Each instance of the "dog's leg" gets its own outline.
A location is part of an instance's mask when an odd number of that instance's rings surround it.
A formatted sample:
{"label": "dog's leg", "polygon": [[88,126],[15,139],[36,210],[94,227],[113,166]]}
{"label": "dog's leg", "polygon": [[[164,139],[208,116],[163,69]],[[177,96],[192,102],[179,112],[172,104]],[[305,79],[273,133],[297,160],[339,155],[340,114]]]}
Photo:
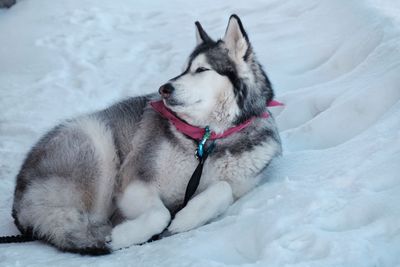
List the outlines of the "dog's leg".
{"label": "dog's leg", "polygon": [[233,201],[232,187],[225,181],[221,181],[214,184],[196,196],[188,202],[187,206],[177,213],[174,219],[168,229],[169,233],[177,233],[187,231],[193,229],[206,223],[224,212]]}
{"label": "dog's leg", "polygon": [[128,220],[114,227],[111,236],[111,248],[115,250],[135,244],[140,244],[146,242],[153,236],[162,232],[167,226],[170,221],[170,214],[168,210],[162,202],[156,190],[146,183],[136,181],[129,185],[126,189],[118,204],[121,211]]}

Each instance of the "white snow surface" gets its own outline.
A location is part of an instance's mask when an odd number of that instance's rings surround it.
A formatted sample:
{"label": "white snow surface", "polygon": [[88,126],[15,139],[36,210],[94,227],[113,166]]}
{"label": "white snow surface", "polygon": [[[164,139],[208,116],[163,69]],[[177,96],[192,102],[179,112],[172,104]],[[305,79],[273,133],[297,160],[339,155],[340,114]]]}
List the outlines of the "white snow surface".
{"label": "white snow surface", "polygon": [[236,13],[241,17],[258,56],[273,83],[277,98],[287,105],[275,111],[284,147],[283,156],[276,160],[265,173],[262,184],[235,203],[226,213],[205,226],[155,242],[118,251],[108,256],[94,257],[63,253],[48,245],[38,242],[0,245],[0,266],[264,266],[343,266],[347,267],[386,266],[400,266],[400,2],[396,0],[321,0],[214,1],[208,0],[185,2],[181,1],[77,0],[58,1],[50,0],[22,0],[9,10],[0,10],[0,235],[18,234],[10,215],[16,175],[26,153],[41,135],[63,119],[104,108],[122,98],[156,91],[160,85],[181,72],[181,67],[195,44],[194,21],[199,19],[207,31],[216,38],[222,36],[230,13]]}

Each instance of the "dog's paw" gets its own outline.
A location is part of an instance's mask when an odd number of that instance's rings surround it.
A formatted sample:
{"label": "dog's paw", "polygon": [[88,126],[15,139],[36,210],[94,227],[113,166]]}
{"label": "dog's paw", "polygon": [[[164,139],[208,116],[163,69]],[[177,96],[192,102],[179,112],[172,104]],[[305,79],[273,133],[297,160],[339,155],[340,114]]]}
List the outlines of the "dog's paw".
{"label": "dog's paw", "polygon": [[174,219],[168,229],[171,233],[185,232],[205,224],[224,212],[233,201],[233,196],[231,186],[224,180],[213,185],[189,201],[185,207],[177,213]]}
{"label": "dog's paw", "polygon": [[188,231],[201,225],[202,223],[203,222],[198,221],[195,215],[191,214],[191,210],[187,209],[182,209],[181,211],[177,213],[174,219],[171,223],[167,230],[170,234],[173,234]]}
{"label": "dog's paw", "polygon": [[138,243],[138,242],[133,235],[135,234],[133,232],[132,234],[132,229],[130,229],[123,224],[122,224],[115,226],[112,230],[111,235],[109,238],[108,246],[114,251],[117,250],[129,247],[130,246]]}

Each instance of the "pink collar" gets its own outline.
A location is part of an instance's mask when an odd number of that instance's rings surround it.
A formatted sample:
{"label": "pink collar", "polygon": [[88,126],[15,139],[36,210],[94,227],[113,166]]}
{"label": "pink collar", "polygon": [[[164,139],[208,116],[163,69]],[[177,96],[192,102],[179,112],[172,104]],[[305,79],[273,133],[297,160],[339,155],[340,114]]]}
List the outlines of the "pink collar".
{"label": "pink collar", "polygon": [[[162,116],[172,122],[176,129],[186,135],[196,140],[201,140],[205,133],[205,129],[194,126],[187,123],[183,121],[171,112],[164,104],[162,100],[154,101],[150,102],[150,104],[154,110],[158,112]],[[228,129],[222,133],[218,134],[212,131],[210,139],[212,140],[224,138],[230,135],[240,131],[245,128],[249,126],[256,117],[252,117],[241,124],[235,126]],[[266,106],[268,107],[283,106],[283,104],[277,101],[273,100]],[[268,112],[264,112],[261,116],[263,118],[268,118],[269,116]]]}

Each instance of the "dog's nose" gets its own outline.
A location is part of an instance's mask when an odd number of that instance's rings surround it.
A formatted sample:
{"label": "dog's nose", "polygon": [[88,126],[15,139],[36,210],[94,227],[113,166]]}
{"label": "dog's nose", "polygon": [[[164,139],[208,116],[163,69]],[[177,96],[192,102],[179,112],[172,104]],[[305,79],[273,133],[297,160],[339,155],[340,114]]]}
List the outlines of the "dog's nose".
{"label": "dog's nose", "polygon": [[169,98],[173,91],[174,91],[174,86],[173,88],[172,84],[168,83],[163,85],[159,88],[159,94],[164,98]]}

